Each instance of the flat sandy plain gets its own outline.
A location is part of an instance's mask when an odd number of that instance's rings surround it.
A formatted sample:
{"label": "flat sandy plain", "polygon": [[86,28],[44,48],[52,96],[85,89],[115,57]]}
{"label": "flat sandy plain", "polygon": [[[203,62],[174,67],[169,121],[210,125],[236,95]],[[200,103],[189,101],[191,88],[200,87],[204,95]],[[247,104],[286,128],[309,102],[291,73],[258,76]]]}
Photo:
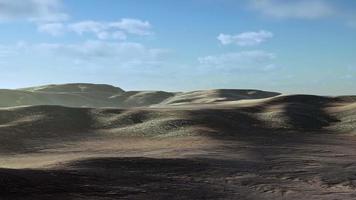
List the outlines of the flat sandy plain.
{"label": "flat sandy plain", "polygon": [[[249,199],[253,200],[266,199],[356,199],[356,98],[351,96],[339,97],[326,97],[306,95],[270,95],[272,97],[240,99],[229,90],[221,92],[217,90],[165,95],[158,103],[142,106],[107,108],[92,108],[66,107],[54,105],[32,105],[0,108],[0,200],[83,199],[87,200],[136,199]],[[130,97],[126,97],[132,102],[144,102]],[[141,92],[140,100],[144,99]]]}

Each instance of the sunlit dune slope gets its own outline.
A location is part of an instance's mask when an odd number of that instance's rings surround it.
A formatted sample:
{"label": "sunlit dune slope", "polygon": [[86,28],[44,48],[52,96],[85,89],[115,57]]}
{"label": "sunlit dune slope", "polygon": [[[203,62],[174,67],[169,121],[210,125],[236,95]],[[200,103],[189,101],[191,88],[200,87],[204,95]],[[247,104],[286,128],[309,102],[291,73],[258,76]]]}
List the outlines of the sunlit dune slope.
{"label": "sunlit dune slope", "polygon": [[0,109],[1,151],[11,151],[20,146],[24,149],[43,144],[47,141],[56,143],[56,140],[84,139],[90,136],[108,135],[113,136],[133,136],[162,137],[192,135],[208,135],[212,137],[236,136],[243,135],[273,133],[301,132],[306,131],[312,133],[355,133],[356,127],[356,110],[355,101],[349,99],[302,95],[292,95],[270,98],[247,106],[236,104],[226,106],[225,104],[200,107],[181,107],[114,109],[116,108],[73,108],[57,106],[30,106]]}
{"label": "sunlit dune slope", "polygon": [[208,90],[189,92],[178,92],[178,93],[159,91],[125,91],[120,88],[109,85],[98,84],[72,83],[74,84],[53,85],[49,85],[13,90],[0,89],[0,107],[8,107],[28,105],[57,105],[71,107],[119,107],[123,108],[132,107],[162,106],[167,105],[182,105],[193,104],[214,103],[240,100],[245,99],[257,99],[271,97],[279,95],[279,93],[255,90],[229,90],[225,89],[221,90]]}

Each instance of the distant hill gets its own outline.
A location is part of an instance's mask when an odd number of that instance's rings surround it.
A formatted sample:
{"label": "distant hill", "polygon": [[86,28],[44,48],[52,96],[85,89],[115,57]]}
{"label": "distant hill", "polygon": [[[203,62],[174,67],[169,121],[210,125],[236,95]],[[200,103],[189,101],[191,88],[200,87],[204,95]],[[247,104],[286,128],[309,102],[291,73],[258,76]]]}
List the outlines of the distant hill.
{"label": "distant hill", "polygon": [[78,83],[69,83],[71,84],[52,85],[48,85],[33,87],[18,89],[19,90],[33,92],[38,92],[63,93],[121,93],[125,91],[121,89],[122,88],[111,86],[113,85],[102,84],[98,84]]}
{"label": "distant hill", "polygon": [[9,107],[31,105],[55,105],[71,107],[120,107],[124,108],[133,107],[173,105],[205,104],[210,103],[215,103],[227,101],[235,101],[245,99],[258,99],[271,97],[279,95],[280,93],[255,90],[239,90],[231,89],[209,90],[205,90],[189,92],[182,92],[176,93],[160,91],[125,91],[121,88],[109,85],[101,84],[75,83],[70,84],[54,85],[48,85],[11,90],[5,89],[0,89],[0,107]]}

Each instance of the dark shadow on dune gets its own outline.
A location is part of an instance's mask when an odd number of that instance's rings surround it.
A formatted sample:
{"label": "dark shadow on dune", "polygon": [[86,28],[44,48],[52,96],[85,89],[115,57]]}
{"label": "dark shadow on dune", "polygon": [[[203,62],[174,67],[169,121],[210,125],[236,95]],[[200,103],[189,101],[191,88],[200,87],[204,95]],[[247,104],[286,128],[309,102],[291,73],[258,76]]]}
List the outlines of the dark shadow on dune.
{"label": "dark shadow on dune", "polygon": [[0,169],[0,199],[29,199],[33,200],[50,199],[116,199],[225,199],[232,193],[226,193],[225,182],[217,180],[223,175],[221,170],[212,162],[208,160],[180,159],[127,158],[95,158],[69,163],[66,170],[61,169],[51,170],[18,170]]}
{"label": "dark shadow on dune", "polygon": [[[277,97],[263,104],[254,106],[223,109],[209,109],[193,110],[189,111],[189,119],[204,127],[209,127],[217,133],[212,137],[227,136],[239,136],[260,135],[262,136],[271,134],[291,132],[298,133],[303,136],[306,133],[331,133],[330,130],[324,129],[334,123],[340,122],[340,120],[326,112],[325,109],[337,100],[332,98],[308,95],[294,95],[288,96]],[[277,115],[273,117],[282,119],[284,124],[276,127],[271,127],[268,120],[261,120],[258,116],[274,106],[279,106],[276,111]]]}
{"label": "dark shadow on dune", "polygon": [[287,117],[287,121],[293,131],[321,131],[325,127],[329,126],[333,123],[339,122],[339,120],[327,113],[324,109],[332,103],[336,102],[336,99],[327,97],[316,96],[310,95],[289,95],[291,96],[278,97],[269,102],[264,106],[276,105],[280,105],[284,106],[283,115]]}
{"label": "dark shadow on dune", "polygon": [[0,110],[0,125],[4,125],[0,129],[0,154],[21,153],[26,153],[35,152],[45,148],[48,145],[56,145],[64,142],[79,141],[84,137],[88,138],[98,136],[92,130],[95,125],[95,120],[91,113],[91,109],[85,108],[73,108],[58,106],[31,106],[27,107],[20,107],[9,110]]}

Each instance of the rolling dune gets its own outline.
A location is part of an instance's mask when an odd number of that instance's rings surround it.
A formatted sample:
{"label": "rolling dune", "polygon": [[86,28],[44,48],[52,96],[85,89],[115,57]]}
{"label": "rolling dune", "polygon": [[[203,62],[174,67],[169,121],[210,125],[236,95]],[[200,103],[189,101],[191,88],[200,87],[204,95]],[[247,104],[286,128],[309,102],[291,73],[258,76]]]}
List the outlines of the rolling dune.
{"label": "rolling dune", "polygon": [[280,94],[278,93],[254,90],[211,90],[182,93],[176,93],[160,91],[125,91],[120,88],[108,85],[101,85],[81,83],[72,83],[74,84],[50,85],[12,90],[4,89],[0,90],[0,107],[9,107],[29,105],[55,105],[71,107],[119,107],[123,108],[134,107],[143,107],[159,105],[190,104],[196,104],[238,100],[245,99],[256,99],[270,97],[278,95]]}
{"label": "rolling dune", "polygon": [[[356,100],[355,96],[329,97],[306,95],[281,95],[277,93],[254,90],[215,90],[180,93],[156,92],[127,92],[115,87],[104,85],[69,84],[61,86],[48,86],[2,91],[17,94],[13,96],[2,93],[7,98],[0,103],[9,106],[24,94],[29,95],[21,99],[18,107],[4,107],[0,109],[0,173],[0,199],[185,199],[354,199],[356,190],[355,163],[356,153]],[[67,100],[71,95],[75,96],[75,100]],[[35,105],[23,106],[34,101]],[[48,97],[56,99],[48,103]],[[47,95],[47,99],[40,99]]]}

